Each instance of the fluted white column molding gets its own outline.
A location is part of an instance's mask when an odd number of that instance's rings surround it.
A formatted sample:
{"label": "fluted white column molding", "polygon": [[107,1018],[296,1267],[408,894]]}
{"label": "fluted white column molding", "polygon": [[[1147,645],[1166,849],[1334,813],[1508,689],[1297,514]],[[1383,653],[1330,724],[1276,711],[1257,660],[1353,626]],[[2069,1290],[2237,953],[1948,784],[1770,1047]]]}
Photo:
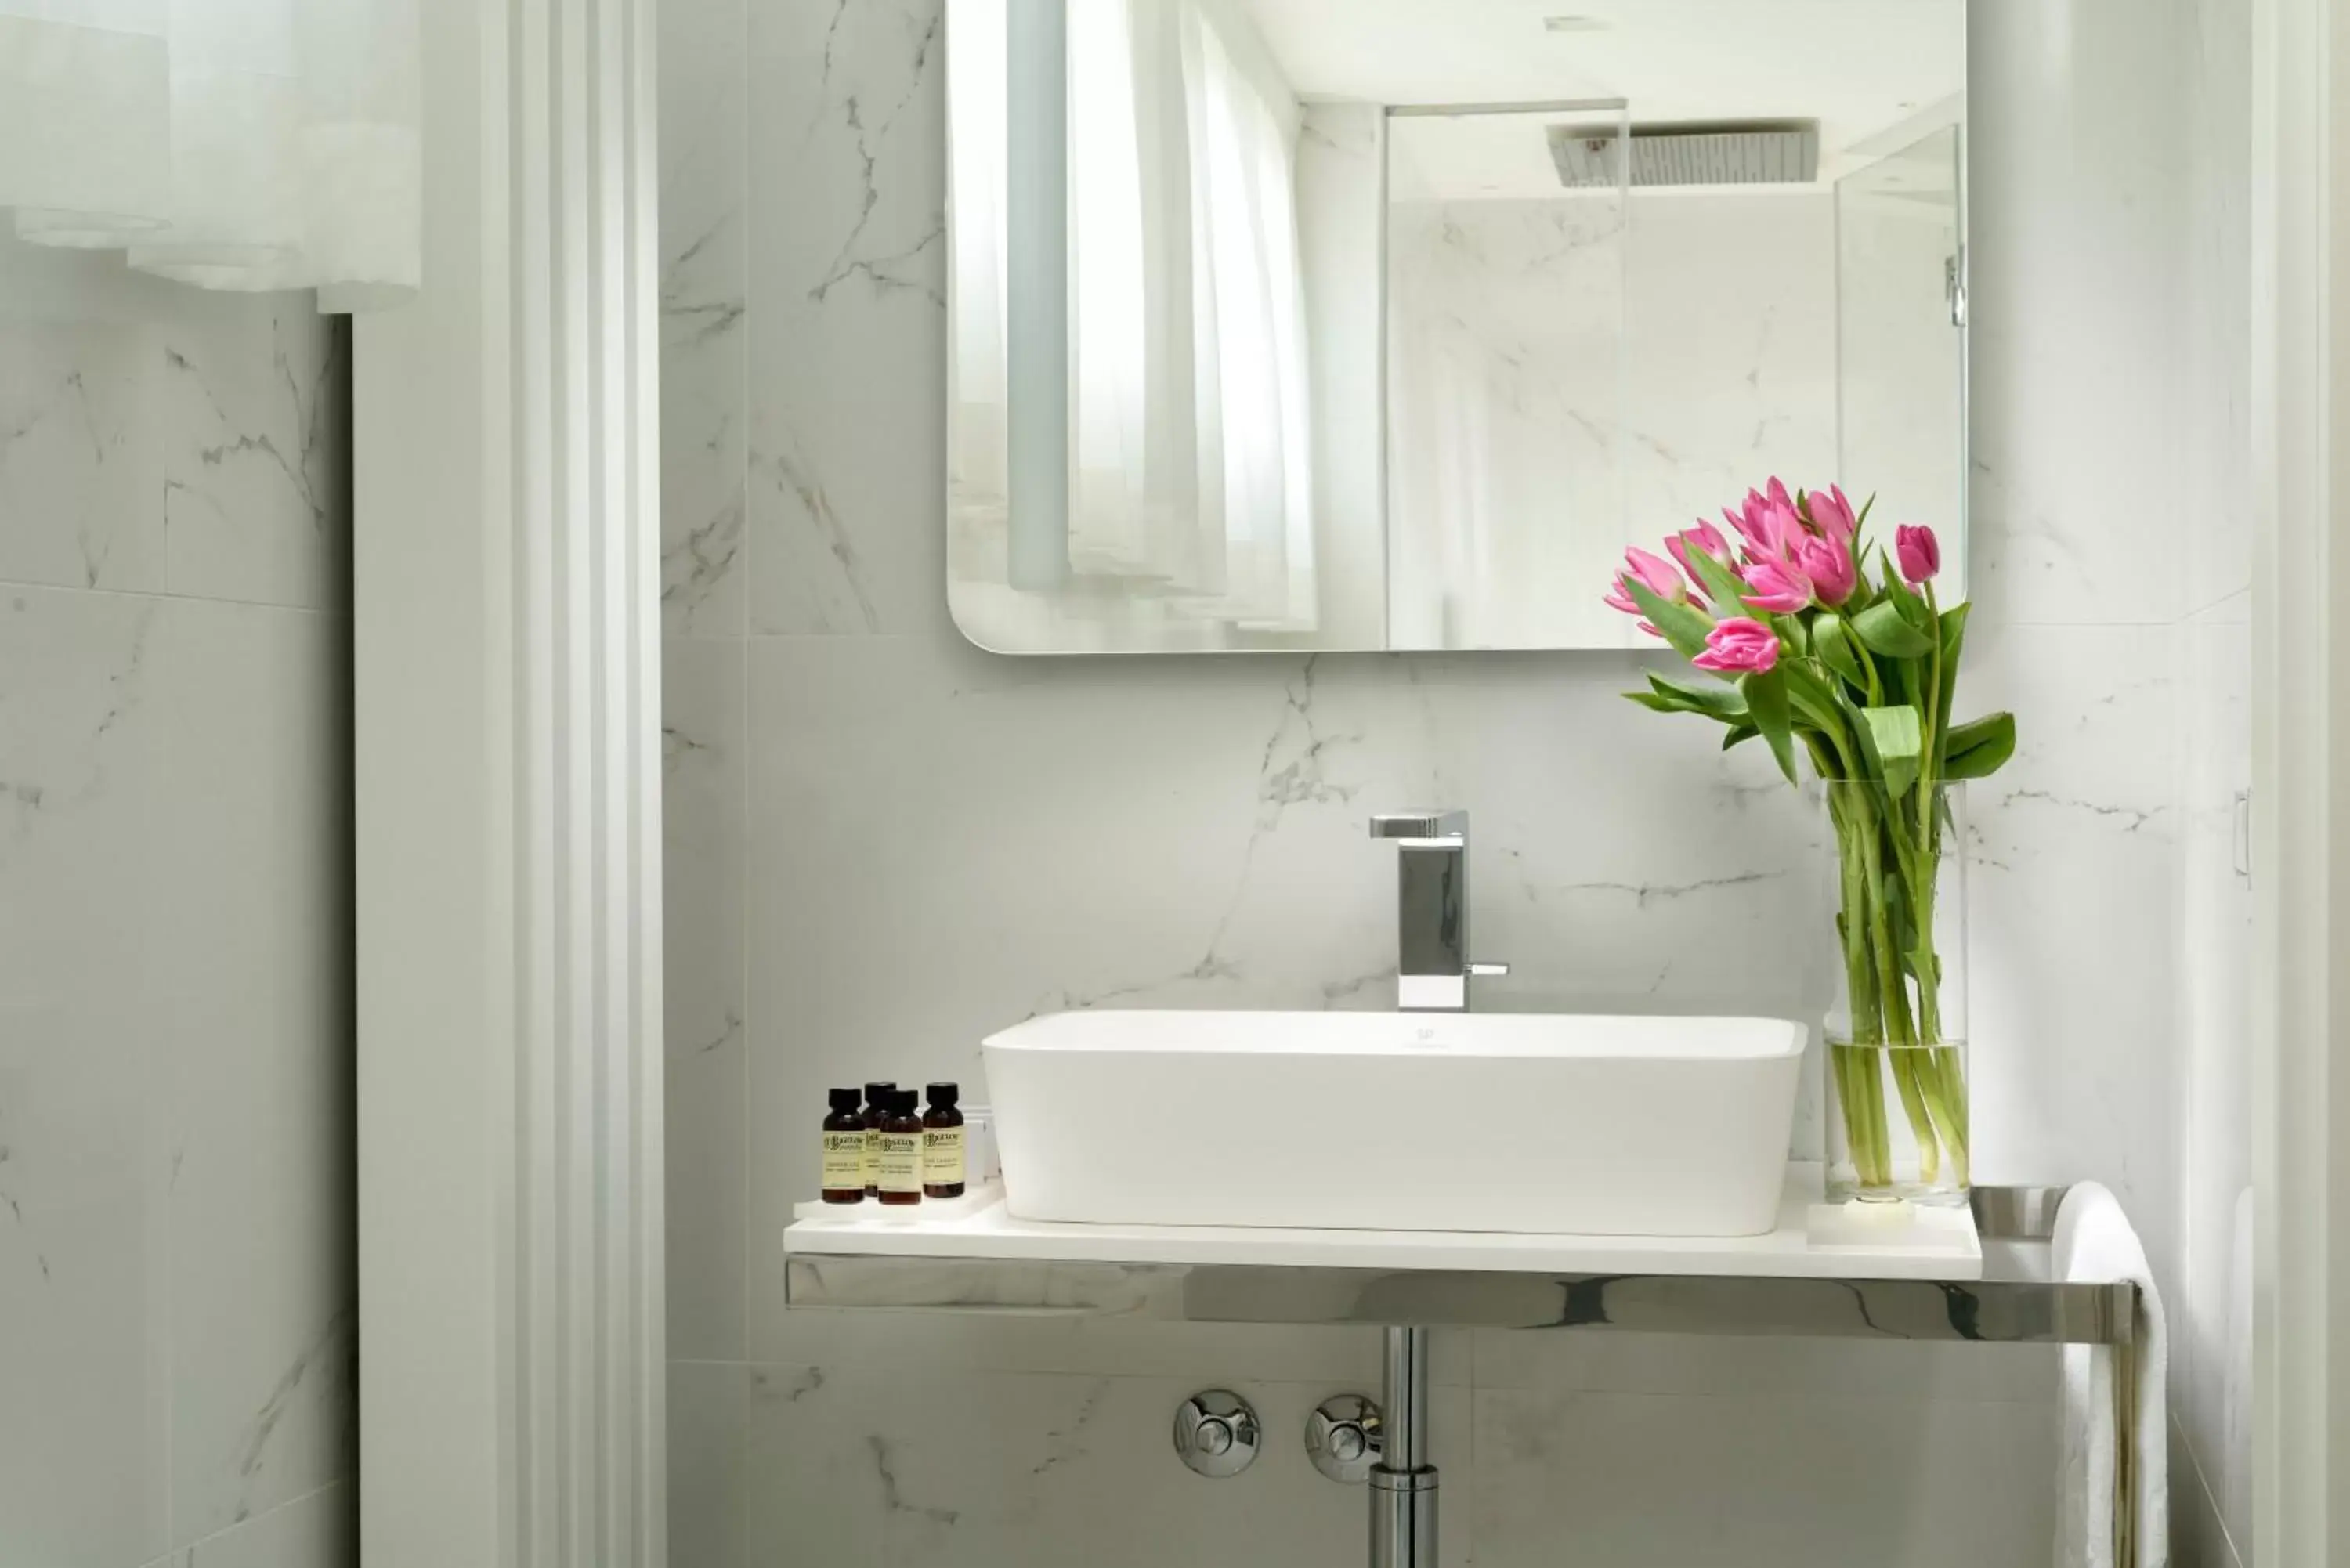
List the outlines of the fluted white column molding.
{"label": "fluted white column molding", "polygon": [[356,323],[356,601],[363,1545],[368,1568],[655,1568],[664,1561],[655,122],[652,0],[435,0],[423,13],[424,286],[418,302]]}
{"label": "fluted white column molding", "polygon": [[2244,1559],[2265,1564],[2350,1565],[2350,631],[2337,602],[2350,534],[2350,5],[2342,0],[2254,0],[2252,134],[2253,768],[2251,867],[2255,910],[2252,1042],[2255,1210],[2251,1537]]}

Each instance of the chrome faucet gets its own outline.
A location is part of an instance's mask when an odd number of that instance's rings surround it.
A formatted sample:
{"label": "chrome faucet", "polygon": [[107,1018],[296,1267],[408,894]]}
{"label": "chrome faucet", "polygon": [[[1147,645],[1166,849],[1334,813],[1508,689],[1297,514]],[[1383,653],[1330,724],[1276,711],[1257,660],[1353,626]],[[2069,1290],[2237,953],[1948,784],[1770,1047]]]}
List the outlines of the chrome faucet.
{"label": "chrome faucet", "polygon": [[1398,1008],[1409,1012],[1468,1012],[1470,979],[1509,973],[1508,964],[1473,962],[1468,957],[1467,812],[1456,811],[1382,814],[1370,819],[1370,836],[1399,842]]}

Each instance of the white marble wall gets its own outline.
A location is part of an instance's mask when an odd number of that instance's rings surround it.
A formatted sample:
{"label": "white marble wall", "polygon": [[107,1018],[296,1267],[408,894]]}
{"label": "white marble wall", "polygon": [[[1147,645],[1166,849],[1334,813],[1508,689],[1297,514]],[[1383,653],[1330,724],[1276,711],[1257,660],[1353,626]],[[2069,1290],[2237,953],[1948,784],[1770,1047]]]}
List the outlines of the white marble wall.
{"label": "white marble wall", "polygon": [[[672,1541],[680,1568],[805,1560],[889,1564],[1228,1561],[1356,1562],[1362,1501],[1318,1480],[1285,1438],[1315,1398],[1375,1378],[1375,1344],[1353,1334],[785,1314],[776,1232],[812,1178],[823,1087],[873,1076],[976,1078],[980,1033],[1037,1010],[1079,1003],[1385,1005],[1393,871],[1360,830],[1365,812],[1416,801],[1471,808],[1481,944],[1514,961],[1518,1004],[1811,1010],[1822,920],[1810,815],[1751,758],[1614,698],[1638,671],[1631,655],[1009,661],[963,644],[943,611],[941,0],[678,0],[664,9],[669,535],[669,929]],[[2137,1215],[2167,1282],[2199,1245],[2181,1210],[2183,1025],[2170,976],[2189,939],[2183,689],[2224,668],[2234,634],[2204,618],[2205,660],[2178,624],[2212,607],[2180,585],[2176,465],[2224,474],[2230,426],[2208,421],[2173,326],[2198,308],[2236,309],[2230,254],[2185,259],[2201,223],[2178,102],[2202,64],[2188,9],[2123,0],[1976,0],[1974,547],[1980,618],[1971,703],[2019,711],[2022,753],[1982,794],[1972,957],[1981,1179],[2107,1180]],[[2034,1353],[1490,1335],[1440,1339],[1439,1430],[1450,1562],[1928,1565],[2042,1561],[2054,1511],[2047,1359]],[[1241,1481],[1208,1488],[1165,1452],[1164,1422],[1180,1394],[1220,1382],[1252,1391],[1284,1439]],[[2242,553],[2223,505],[2199,543],[2219,574]],[[2239,339],[2212,326],[2206,364],[2240,379]],[[2209,994],[2214,1072],[2230,1004],[2216,971]]]}
{"label": "white marble wall", "polygon": [[342,586],[347,529],[342,338],[303,301],[201,296],[128,276],[104,261],[0,245],[0,1561],[70,1567],[329,1568],[348,1562],[354,1376],[347,631]]}

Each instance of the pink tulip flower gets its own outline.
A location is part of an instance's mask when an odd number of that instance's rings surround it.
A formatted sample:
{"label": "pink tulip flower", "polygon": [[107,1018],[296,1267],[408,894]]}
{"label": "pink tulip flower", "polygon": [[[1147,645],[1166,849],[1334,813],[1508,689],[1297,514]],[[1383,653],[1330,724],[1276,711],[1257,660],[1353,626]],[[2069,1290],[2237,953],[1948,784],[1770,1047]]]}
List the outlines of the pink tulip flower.
{"label": "pink tulip flower", "polygon": [[1725,511],[1724,516],[1745,542],[1750,558],[1783,558],[1788,556],[1792,542],[1803,533],[1800,519],[1792,507],[1783,506],[1751,490],[1745,501],[1742,514]]}
{"label": "pink tulip flower", "polygon": [[1701,552],[1718,563],[1727,566],[1732,561],[1732,552],[1725,536],[1711,524],[1700,519],[1695,527],[1678,533],[1667,541],[1668,549],[1693,582],[1703,581],[1692,557],[1692,552]]}
{"label": "pink tulip flower", "polygon": [[1688,586],[1672,564],[1651,553],[1634,546],[1627,551],[1627,570],[1617,576],[1615,588],[1603,599],[1608,606],[1627,614],[1638,615],[1643,613],[1625,586],[1635,577],[1651,592],[1671,603],[1688,603],[1690,597]]}
{"label": "pink tulip flower", "polygon": [[1934,578],[1940,571],[1941,560],[1939,542],[1932,529],[1924,525],[1903,524],[1896,530],[1896,546],[1899,568],[1904,578],[1912,585],[1921,585]]}
{"label": "pink tulip flower", "polygon": [[1840,487],[1832,485],[1825,494],[1816,491],[1806,493],[1805,500],[1811,521],[1826,538],[1849,547],[1856,530],[1856,515]]}
{"label": "pink tulip flower", "polygon": [[1694,667],[1718,673],[1767,673],[1774,667],[1780,653],[1779,640],[1768,627],[1748,618],[1731,618],[1719,622],[1707,636],[1705,651],[1692,659]]}
{"label": "pink tulip flower", "polygon": [[1627,561],[1632,571],[1651,592],[1672,602],[1684,602],[1687,597],[1687,585],[1672,563],[1659,556],[1636,546],[1627,550]]}
{"label": "pink tulip flower", "polygon": [[1790,512],[1797,511],[1794,499],[1781,478],[1774,476],[1767,481],[1766,496],[1773,505]]}
{"label": "pink tulip flower", "polygon": [[1832,535],[1828,537],[1806,537],[1797,549],[1796,562],[1804,576],[1808,577],[1819,602],[1831,607],[1842,606],[1857,587],[1857,568],[1848,545]]}
{"label": "pink tulip flower", "polygon": [[1752,561],[1743,573],[1743,581],[1752,591],[1742,601],[1749,608],[1777,613],[1794,613],[1810,607],[1814,599],[1814,586],[1803,568],[1791,560],[1771,556]]}

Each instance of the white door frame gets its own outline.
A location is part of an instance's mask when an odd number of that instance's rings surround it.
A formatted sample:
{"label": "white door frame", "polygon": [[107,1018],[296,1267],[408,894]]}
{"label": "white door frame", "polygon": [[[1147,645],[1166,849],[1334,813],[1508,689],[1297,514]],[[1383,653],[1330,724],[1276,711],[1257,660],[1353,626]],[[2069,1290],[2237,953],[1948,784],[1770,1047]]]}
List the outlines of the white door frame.
{"label": "white door frame", "polygon": [[665,1561],[660,1025],[657,244],[653,0],[430,0],[421,6],[425,284],[418,302],[356,322],[354,600],[359,973],[362,1548],[368,1568],[657,1568]]}
{"label": "white door frame", "polygon": [[2350,0],[2258,0],[2255,6],[2252,398],[2256,535],[2253,578],[2253,865],[2256,909],[2253,1140],[2256,1197],[2252,1556],[2262,1564],[2335,1568],[2350,1563],[2350,626],[2340,619],[2350,496],[2350,155],[2336,156],[2336,138],[2350,134]]}

